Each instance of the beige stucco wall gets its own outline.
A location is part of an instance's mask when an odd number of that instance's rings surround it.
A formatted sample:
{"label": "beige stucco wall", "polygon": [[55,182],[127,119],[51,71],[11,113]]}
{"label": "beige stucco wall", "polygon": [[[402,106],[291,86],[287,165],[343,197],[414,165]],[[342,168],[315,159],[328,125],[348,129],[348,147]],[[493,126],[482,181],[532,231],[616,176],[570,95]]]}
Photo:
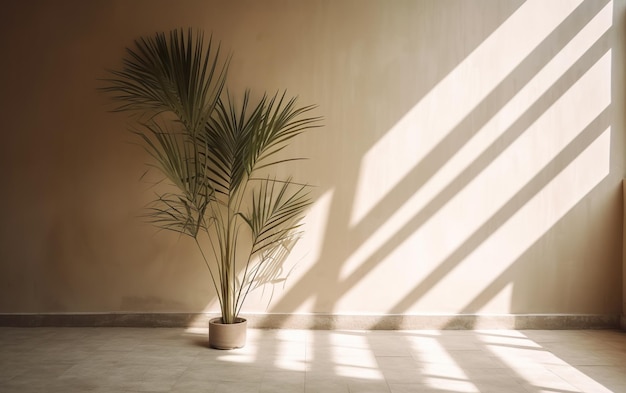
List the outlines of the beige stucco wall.
{"label": "beige stucco wall", "polygon": [[45,312],[190,312],[217,309],[208,274],[189,240],[153,229],[137,218],[152,192],[150,185],[140,180],[148,158],[132,141],[123,115],[107,113],[112,104],[96,90],[107,69],[119,67],[125,48],[140,36],[179,27],[197,27],[213,33],[233,55],[228,85],[234,92],[287,89],[305,104],[316,104],[326,126],[304,137],[292,147],[312,159],[291,167],[296,177],[316,185],[317,200],[306,220],[306,233],[285,266],[289,280],[253,293],[245,309],[250,312],[368,314],[486,313],[491,314],[528,313],[619,314],[622,295],[622,184],[624,173],[624,100],[620,61],[624,50],[623,1],[421,1],[417,0],[315,1],[59,1],[8,2],[0,15],[0,110],[2,117],[0,220],[0,313]]}

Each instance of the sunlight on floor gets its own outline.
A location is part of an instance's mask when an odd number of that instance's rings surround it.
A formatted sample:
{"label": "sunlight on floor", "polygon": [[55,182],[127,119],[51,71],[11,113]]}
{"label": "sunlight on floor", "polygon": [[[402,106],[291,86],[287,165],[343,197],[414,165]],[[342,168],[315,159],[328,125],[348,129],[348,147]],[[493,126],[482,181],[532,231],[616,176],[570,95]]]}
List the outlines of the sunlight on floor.
{"label": "sunlight on floor", "polygon": [[182,329],[88,328],[0,328],[0,392],[77,392],[82,391],[175,392],[322,393],[505,392],[510,393],[553,392],[626,392],[626,336],[624,332],[606,330],[592,331],[493,330],[475,331],[364,331],[250,330],[247,346],[230,352],[206,348],[206,331],[197,330],[196,334],[184,333]]}
{"label": "sunlight on floor", "polygon": [[[571,391],[573,380],[575,386],[585,392],[606,393],[611,391],[562,359],[523,334],[513,337],[509,337],[492,332],[484,335],[478,333],[479,339],[485,343],[485,348],[527,382],[534,386],[541,387],[540,391]],[[585,341],[583,332],[567,332],[566,335],[582,336],[583,340],[572,342],[564,342],[559,346],[561,350],[571,346],[580,346],[580,351],[568,351],[568,356],[575,356],[578,360],[591,365],[593,353],[599,349]],[[553,346],[558,346],[553,342],[549,342]]]}

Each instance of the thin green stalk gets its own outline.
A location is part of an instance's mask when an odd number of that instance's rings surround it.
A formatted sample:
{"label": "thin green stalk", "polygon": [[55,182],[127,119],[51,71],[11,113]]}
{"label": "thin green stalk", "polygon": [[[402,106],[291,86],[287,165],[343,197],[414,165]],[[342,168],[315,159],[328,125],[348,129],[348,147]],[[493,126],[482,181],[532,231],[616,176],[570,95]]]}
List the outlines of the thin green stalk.
{"label": "thin green stalk", "polygon": [[[198,237],[194,237],[195,242],[206,266],[208,269],[214,286],[217,287],[213,272],[201,246],[197,238]],[[220,304],[222,303],[222,298],[218,297]]]}

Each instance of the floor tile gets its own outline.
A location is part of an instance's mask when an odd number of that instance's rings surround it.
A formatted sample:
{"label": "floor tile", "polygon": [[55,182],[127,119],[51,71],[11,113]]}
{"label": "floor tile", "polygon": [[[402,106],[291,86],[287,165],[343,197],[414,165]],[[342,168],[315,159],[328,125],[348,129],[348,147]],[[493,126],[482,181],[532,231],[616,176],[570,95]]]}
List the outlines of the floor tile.
{"label": "floor tile", "polygon": [[344,380],[334,378],[336,379],[320,380],[306,380],[304,393],[350,393],[348,382]]}

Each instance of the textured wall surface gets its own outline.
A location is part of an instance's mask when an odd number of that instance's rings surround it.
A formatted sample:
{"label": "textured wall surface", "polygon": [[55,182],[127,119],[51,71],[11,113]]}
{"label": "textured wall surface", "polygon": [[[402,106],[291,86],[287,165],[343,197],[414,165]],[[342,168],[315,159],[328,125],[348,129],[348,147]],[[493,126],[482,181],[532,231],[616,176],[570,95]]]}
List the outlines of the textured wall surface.
{"label": "textured wall surface", "polygon": [[203,28],[233,54],[228,85],[236,96],[249,87],[256,94],[286,89],[304,104],[315,104],[326,125],[297,141],[291,148],[311,159],[289,167],[295,178],[314,184],[317,201],[306,218],[305,235],[283,268],[287,279],[253,292],[244,310],[255,313],[424,314],[620,314],[622,305],[622,180],[624,176],[624,1],[601,0],[455,1],[450,0],[190,1],[61,0],[57,1],[8,1],[0,15],[0,106],[2,134],[0,184],[0,313],[149,312],[197,312],[218,310],[208,274],[190,240],[154,229],[137,218],[155,190],[141,177],[149,159],[127,130],[125,115],[110,113],[111,101],[97,91],[108,69],[119,68],[126,47],[142,36],[181,27]]}

